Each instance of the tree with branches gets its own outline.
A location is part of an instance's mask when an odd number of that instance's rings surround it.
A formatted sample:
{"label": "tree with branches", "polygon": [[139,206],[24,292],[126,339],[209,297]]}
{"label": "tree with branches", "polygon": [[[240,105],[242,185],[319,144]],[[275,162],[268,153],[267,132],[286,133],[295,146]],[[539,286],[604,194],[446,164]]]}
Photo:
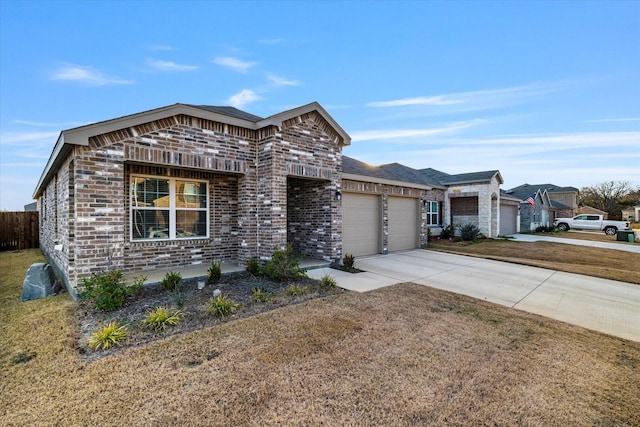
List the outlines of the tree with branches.
{"label": "tree with branches", "polygon": [[637,202],[638,194],[640,194],[640,188],[634,188],[630,182],[626,181],[607,181],[591,186],[580,188],[579,204],[584,206],[588,206],[613,214],[618,212],[622,209],[633,205]]}

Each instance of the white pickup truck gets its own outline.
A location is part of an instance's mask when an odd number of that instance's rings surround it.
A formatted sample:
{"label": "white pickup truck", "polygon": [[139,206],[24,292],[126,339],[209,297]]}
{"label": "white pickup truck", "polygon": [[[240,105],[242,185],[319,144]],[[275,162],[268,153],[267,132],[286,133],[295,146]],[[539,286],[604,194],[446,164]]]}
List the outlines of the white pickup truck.
{"label": "white pickup truck", "polygon": [[556,218],[553,223],[554,227],[555,227],[562,231],[568,231],[569,229],[588,230],[599,230],[603,231],[608,235],[615,235],[618,230],[627,230],[629,227],[629,222],[604,220],[602,215],[582,214],[571,218]]}

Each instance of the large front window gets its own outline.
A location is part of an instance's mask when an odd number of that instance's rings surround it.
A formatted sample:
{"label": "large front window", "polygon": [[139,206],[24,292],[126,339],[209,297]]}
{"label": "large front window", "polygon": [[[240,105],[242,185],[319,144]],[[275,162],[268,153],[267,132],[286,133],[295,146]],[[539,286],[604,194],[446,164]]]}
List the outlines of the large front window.
{"label": "large front window", "polygon": [[438,219],[438,202],[432,201],[428,201],[426,204],[427,221],[427,225],[432,226],[436,226],[439,224]]}
{"label": "large front window", "polygon": [[204,237],[208,237],[208,227],[209,209],[207,183],[203,182],[169,178],[151,177],[132,175],[130,187],[131,233],[132,240],[160,239],[174,239]]}

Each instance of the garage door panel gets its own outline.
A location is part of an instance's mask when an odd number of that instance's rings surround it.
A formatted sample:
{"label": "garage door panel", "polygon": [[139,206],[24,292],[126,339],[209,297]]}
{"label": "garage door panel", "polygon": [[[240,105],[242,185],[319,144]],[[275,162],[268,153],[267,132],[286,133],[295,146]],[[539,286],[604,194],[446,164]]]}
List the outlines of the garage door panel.
{"label": "garage door panel", "polygon": [[389,197],[388,200],[388,251],[394,251],[410,249],[414,249],[418,247],[418,218],[417,199],[398,197]]}
{"label": "garage door panel", "polygon": [[380,200],[379,196],[363,194],[345,193],[343,197],[342,205],[343,209],[343,254],[350,254],[356,256],[368,255],[375,254],[380,252]]}
{"label": "garage door panel", "polygon": [[518,207],[509,205],[501,205],[500,208],[500,235],[504,236],[506,235],[515,234],[517,231],[517,217]]}

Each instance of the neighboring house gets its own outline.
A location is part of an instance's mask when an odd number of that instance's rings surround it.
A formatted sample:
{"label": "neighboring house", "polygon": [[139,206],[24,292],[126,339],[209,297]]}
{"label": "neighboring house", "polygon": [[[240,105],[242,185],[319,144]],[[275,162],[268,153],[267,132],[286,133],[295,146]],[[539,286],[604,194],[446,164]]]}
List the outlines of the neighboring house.
{"label": "neighboring house", "polygon": [[[499,171],[491,171],[452,175],[432,169],[417,170],[397,163],[374,166],[343,155],[343,248],[346,254],[364,255],[426,246],[428,231],[437,236],[445,225],[453,225],[457,228],[468,223],[476,223],[486,237],[497,237],[500,233],[500,209],[501,203],[499,186],[503,181]],[[515,200],[507,203],[519,203]]]}
{"label": "neighboring house", "polygon": [[35,202],[25,205],[24,206],[24,211],[26,212],[33,211],[37,211],[37,202]]}
{"label": "neighboring house", "polygon": [[497,237],[503,224],[516,222],[518,200],[500,194],[502,179],[499,170],[453,175],[431,169],[417,170],[395,163],[375,167],[342,155],[342,148],[350,143],[350,137],[318,103],[312,103],[265,118],[258,117],[234,108],[177,104],[61,132],[34,193],[40,213],[41,248],[72,295],[76,296],[76,286],[91,273],[113,268],[131,272],[209,264],[213,259],[242,264],[248,259],[269,259],[274,249],[292,245],[294,252],[329,262],[339,261],[344,254],[362,255],[425,247],[430,229],[437,234],[443,225],[476,223],[486,237]]}
{"label": "neighboring house", "polygon": [[637,206],[625,209],[622,210],[622,220],[625,221],[636,222],[636,223],[640,222],[640,205]]}
{"label": "neighboring house", "polygon": [[[572,217],[578,214],[578,203],[579,189],[572,187],[563,187],[552,184],[524,184],[505,191],[506,195],[519,199],[521,203],[520,228],[523,232],[533,231],[540,226],[550,226],[556,218],[563,217]],[[530,206],[528,210],[522,211],[526,206],[527,201],[532,195],[536,195],[536,202],[540,200],[539,210],[532,212]]]}
{"label": "neighboring house", "polygon": [[588,214],[603,215],[603,219],[608,219],[608,213],[605,211],[589,206],[585,205],[578,208],[576,215],[581,214]]}

